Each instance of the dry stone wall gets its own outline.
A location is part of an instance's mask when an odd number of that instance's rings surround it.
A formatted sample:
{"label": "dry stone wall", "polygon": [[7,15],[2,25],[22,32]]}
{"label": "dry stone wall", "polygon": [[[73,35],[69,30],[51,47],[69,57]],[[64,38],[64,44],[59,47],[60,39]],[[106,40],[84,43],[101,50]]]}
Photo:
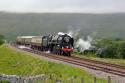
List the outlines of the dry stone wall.
{"label": "dry stone wall", "polygon": [[34,83],[34,81],[37,81],[44,80],[45,76],[44,74],[35,76],[23,77],[15,75],[7,75],[3,74],[1,75],[0,76],[0,80],[5,80],[11,83]]}

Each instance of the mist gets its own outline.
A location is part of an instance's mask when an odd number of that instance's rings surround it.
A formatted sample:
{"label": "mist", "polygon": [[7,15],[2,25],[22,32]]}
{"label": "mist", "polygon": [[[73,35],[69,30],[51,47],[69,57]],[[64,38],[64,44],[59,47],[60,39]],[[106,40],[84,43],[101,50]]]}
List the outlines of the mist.
{"label": "mist", "polygon": [[38,13],[45,12],[60,12],[64,13],[62,12],[73,13],[112,13],[121,12],[125,12],[125,8],[124,10],[125,5],[125,1],[123,0],[93,0],[95,1],[91,0],[51,0],[53,1],[49,0],[1,0],[0,3],[0,11],[13,12],[23,13],[32,12]]}

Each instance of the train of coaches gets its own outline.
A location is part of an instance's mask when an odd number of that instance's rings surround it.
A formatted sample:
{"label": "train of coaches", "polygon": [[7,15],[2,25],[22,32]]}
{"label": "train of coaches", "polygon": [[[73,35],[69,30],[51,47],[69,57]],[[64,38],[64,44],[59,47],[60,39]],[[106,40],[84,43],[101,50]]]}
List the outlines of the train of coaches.
{"label": "train of coaches", "polygon": [[20,45],[24,45],[29,46],[33,49],[36,49],[42,51],[50,51],[52,53],[60,55],[71,56],[71,52],[73,51],[74,39],[71,35],[64,33],[60,33],[62,32],[58,33],[54,35],[39,36],[18,36],[16,40],[16,43]]}

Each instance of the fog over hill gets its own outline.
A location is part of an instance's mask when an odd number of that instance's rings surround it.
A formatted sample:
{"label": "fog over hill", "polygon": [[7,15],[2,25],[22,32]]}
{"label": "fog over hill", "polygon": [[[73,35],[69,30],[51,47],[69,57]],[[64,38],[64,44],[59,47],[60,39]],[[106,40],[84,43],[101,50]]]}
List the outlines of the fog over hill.
{"label": "fog over hill", "polygon": [[0,12],[0,34],[3,34],[7,37],[5,38],[13,39],[17,36],[22,35],[37,35],[53,33],[60,32],[58,31],[66,32],[69,30],[74,29],[72,30],[80,29],[80,36],[90,35],[97,38],[106,38],[104,37],[113,38],[125,38],[125,13],[107,14],[87,14],[73,13],[75,14],[67,13],[28,13],[30,14],[26,13],[19,14],[15,13],[10,13]]}

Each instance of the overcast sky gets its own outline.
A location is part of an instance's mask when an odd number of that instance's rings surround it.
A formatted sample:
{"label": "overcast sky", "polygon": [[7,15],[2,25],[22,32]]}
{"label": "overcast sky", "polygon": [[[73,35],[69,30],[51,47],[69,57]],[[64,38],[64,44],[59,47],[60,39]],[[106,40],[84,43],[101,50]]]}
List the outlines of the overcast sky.
{"label": "overcast sky", "polygon": [[85,13],[106,13],[121,12],[125,12],[125,0],[0,0],[0,11],[15,12],[71,12],[80,13],[78,12]]}

